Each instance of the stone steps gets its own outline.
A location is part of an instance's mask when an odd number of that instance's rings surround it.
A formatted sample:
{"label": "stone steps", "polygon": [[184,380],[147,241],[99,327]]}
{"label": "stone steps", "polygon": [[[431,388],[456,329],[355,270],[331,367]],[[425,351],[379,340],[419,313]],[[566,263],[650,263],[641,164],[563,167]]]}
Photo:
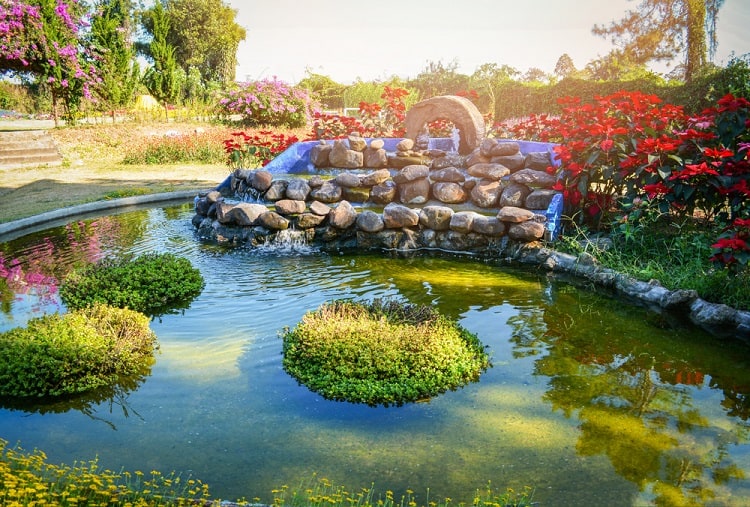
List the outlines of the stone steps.
{"label": "stone steps", "polygon": [[0,170],[5,170],[17,168],[41,166],[56,166],[62,164],[62,157],[59,152],[53,138],[47,130],[27,130],[23,131],[0,131]]}

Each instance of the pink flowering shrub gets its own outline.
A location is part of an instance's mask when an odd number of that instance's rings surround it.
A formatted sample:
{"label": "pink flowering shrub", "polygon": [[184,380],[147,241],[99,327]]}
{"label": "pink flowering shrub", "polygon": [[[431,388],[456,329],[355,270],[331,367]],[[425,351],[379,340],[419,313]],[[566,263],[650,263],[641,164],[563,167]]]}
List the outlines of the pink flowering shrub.
{"label": "pink flowering shrub", "polygon": [[240,115],[242,124],[249,126],[267,126],[296,128],[306,126],[317,109],[317,105],[310,96],[307,90],[289,85],[278,79],[274,78],[257,81],[242,83],[235,88],[225,92],[219,101],[219,108],[221,113],[227,116]]}

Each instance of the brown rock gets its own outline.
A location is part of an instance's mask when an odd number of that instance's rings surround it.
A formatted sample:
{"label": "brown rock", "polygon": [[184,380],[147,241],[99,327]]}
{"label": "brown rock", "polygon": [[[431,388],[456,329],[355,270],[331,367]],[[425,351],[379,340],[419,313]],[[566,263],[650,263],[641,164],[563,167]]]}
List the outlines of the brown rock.
{"label": "brown rock", "polygon": [[491,149],[489,154],[491,157],[506,156],[511,156],[515,155],[520,154],[520,148],[519,143],[512,141],[498,141]]}
{"label": "brown rock", "polygon": [[383,209],[383,219],[385,227],[391,229],[398,228],[413,227],[419,224],[419,216],[417,212],[403,205],[394,203],[390,203]]}
{"label": "brown rock", "polygon": [[547,209],[552,199],[558,192],[550,189],[537,189],[532,192],[526,197],[524,206],[528,209],[543,210]]}
{"label": "brown rock", "polygon": [[256,170],[252,172],[252,177],[248,182],[251,187],[261,192],[264,192],[268,190],[272,184],[273,178],[272,174],[270,172],[263,170]]}
{"label": "brown rock", "polygon": [[539,240],[544,236],[545,228],[543,224],[535,221],[530,220],[525,222],[511,224],[508,229],[508,236],[515,240],[520,241],[529,242]]}
{"label": "brown rock", "polygon": [[286,230],[289,225],[289,220],[288,220],[277,213],[272,211],[268,211],[258,216],[258,224],[268,229],[273,230]]}
{"label": "brown rock", "polygon": [[546,172],[527,168],[525,168],[512,174],[510,178],[511,182],[522,184],[532,188],[550,188],[556,183],[557,177]]}
{"label": "brown rock", "polygon": [[318,201],[313,201],[310,205],[310,211],[315,214],[320,216],[324,216],[324,217],[328,215],[331,209],[328,205],[322,202]]}
{"label": "brown rock", "polygon": [[477,233],[489,236],[495,236],[493,237],[502,236],[505,232],[505,224],[496,217],[492,217],[481,215],[474,218],[471,227],[471,231]]}
{"label": "brown rock", "polygon": [[525,205],[526,197],[532,192],[527,186],[516,183],[511,183],[506,187],[504,188],[499,200],[498,205],[500,207],[510,206],[513,207],[524,207]]}
{"label": "brown rock", "polygon": [[406,152],[412,150],[414,146],[414,142],[413,139],[409,138],[405,138],[398,142],[396,146],[396,151]]}
{"label": "brown rock", "polygon": [[450,182],[459,183],[465,181],[466,177],[463,171],[453,166],[450,166],[445,168],[431,172],[429,176],[431,181],[436,182]]}
{"label": "brown rock", "polygon": [[488,208],[495,207],[502,192],[503,187],[500,181],[485,180],[481,180],[470,192],[472,202],[478,206],[484,208]]}
{"label": "brown rock", "polygon": [[357,187],[361,186],[361,177],[357,174],[348,171],[344,171],[337,175],[334,180],[336,184],[342,187]]}
{"label": "brown rock", "polygon": [[356,202],[361,203],[368,201],[370,196],[370,187],[342,187],[342,199],[352,202]]}
{"label": "brown rock", "polygon": [[386,167],[388,163],[387,153],[383,148],[378,149],[371,147],[367,147],[363,152],[363,167],[375,168]]}
{"label": "brown rock", "polygon": [[366,140],[362,137],[357,135],[349,135],[347,139],[349,145],[349,149],[359,152],[363,152],[367,146]]}
{"label": "brown rock", "polygon": [[326,181],[318,188],[312,190],[309,197],[324,203],[333,203],[341,200],[342,188],[332,181]]}
{"label": "brown rock", "polygon": [[269,201],[275,201],[286,198],[286,189],[288,182],[284,180],[274,180],[266,191],[263,197]]}
{"label": "brown rock", "polygon": [[510,170],[506,167],[499,164],[487,163],[480,163],[469,166],[467,171],[469,175],[483,179],[494,180],[499,180],[511,173]]}
{"label": "brown rock", "polygon": [[370,201],[376,204],[388,204],[392,202],[396,199],[398,189],[396,185],[391,179],[373,187],[370,192]]}
{"label": "brown rock", "polygon": [[542,171],[546,171],[546,168],[553,165],[552,163],[551,156],[549,152],[531,152],[526,155],[525,162],[525,167],[534,170]]}
{"label": "brown rock", "polygon": [[371,139],[369,147],[375,150],[383,149],[385,144],[384,140],[382,139]]}
{"label": "brown rock", "polygon": [[296,222],[297,227],[301,229],[307,229],[319,226],[325,219],[327,217],[311,213],[302,213],[298,218]]}
{"label": "brown rock", "polygon": [[311,191],[311,188],[308,183],[304,180],[299,178],[296,178],[289,181],[286,190],[286,197],[289,199],[304,201],[306,201]]}
{"label": "brown rock", "polygon": [[432,194],[434,198],[441,202],[449,204],[457,204],[466,202],[468,195],[462,186],[457,183],[451,182],[437,182],[432,185]]}
{"label": "brown rock", "polygon": [[330,164],[332,167],[343,168],[358,168],[363,166],[363,153],[361,152],[348,149],[346,143],[342,140],[335,140],[329,156]]}
{"label": "brown rock", "polygon": [[520,153],[519,153],[514,155],[492,157],[491,162],[500,164],[506,166],[511,172],[515,172],[519,170],[524,168],[526,156]]}
{"label": "brown rock", "polygon": [[451,218],[454,212],[451,208],[443,206],[432,206],[426,206],[419,212],[419,222],[422,227],[438,231],[449,230]]}
{"label": "brown rock", "polygon": [[404,204],[423,204],[429,199],[430,189],[430,182],[425,178],[411,181],[398,185],[399,201]]}
{"label": "brown rock", "polygon": [[357,216],[356,221],[357,228],[365,232],[373,233],[382,231],[385,227],[384,221],[380,214],[370,210],[365,210]]}
{"label": "brown rock", "polygon": [[275,206],[276,212],[284,216],[291,215],[295,215],[303,213],[306,209],[306,205],[305,201],[288,199],[283,199],[275,202]]}
{"label": "brown rock", "polygon": [[346,229],[352,226],[355,222],[357,217],[357,213],[353,206],[348,201],[343,200],[333,209],[331,211],[328,216],[330,225],[338,229]]}
{"label": "brown rock", "polygon": [[473,223],[476,218],[483,216],[473,211],[460,211],[453,214],[450,221],[450,230],[463,233],[471,232]]}
{"label": "brown rock", "polygon": [[516,223],[520,223],[534,219],[535,215],[533,212],[526,209],[511,206],[507,206],[500,209],[498,213],[497,218],[502,221]]}
{"label": "brown rock", "polygon": [[309,158],[311,163],[316,167],[328,167],[330,164],[329,156],[332,148],[332,146],[324,141],[319,142],[321,143],[312,147],[309,153]]}
{"label": "brown rock", "polygon": [[409,165],[401,169],[402,170],[393,176],[393,181],[399,184],[417,180],[423,178],[427,178],[429,174],[429,167],[425,165],[413,164],[415,165]]}
{"label": "brown rock", "polygon": [[366,174],[361,177],[361,185],[364,186],[371,187],[383,183],[391,177],[389,169],[379,169],[379,170]]}

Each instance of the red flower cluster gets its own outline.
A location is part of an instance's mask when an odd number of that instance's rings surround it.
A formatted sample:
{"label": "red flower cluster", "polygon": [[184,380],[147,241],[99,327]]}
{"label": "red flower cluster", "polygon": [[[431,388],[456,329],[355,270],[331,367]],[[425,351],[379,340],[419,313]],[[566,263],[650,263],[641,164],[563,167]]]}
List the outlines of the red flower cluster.
{"label": "red flower cluster", "polygon": [[294,135],[288,136],[284,134],[266,130],[262,130],[252,134],[244,132],[232,132],[232,138],[223,141],[225,151],[228,155],[228,165],[233,168],[249,168],[267,165],[272,159],[293,144],[300,140]]}

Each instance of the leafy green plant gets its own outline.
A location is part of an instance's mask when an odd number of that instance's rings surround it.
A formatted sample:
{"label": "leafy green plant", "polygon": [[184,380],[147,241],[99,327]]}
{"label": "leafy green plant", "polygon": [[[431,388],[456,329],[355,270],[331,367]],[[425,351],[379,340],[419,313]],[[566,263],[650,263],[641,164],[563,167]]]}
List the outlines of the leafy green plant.
{"label": "leafy green plant", "polygon": [[317,106],[306,89],[290,85],[274,78],[239,84],[234,88],[227,91],[219,101],[219,109],[222,114],[228,116],[241,115],[243,125],[254,126],[270,126],[296,128],[306,125]]}
{"label": "leafy green plant", "polygon": [[283,365],[286,371],[307,387],[329,399],[377,405],[401,404],[433,396],[477,380],[481,372],[490,366],[489,358],[477,337],[430,307],[405,304],[392,301],[375,300],[371,303],[336,301],[325,304],[315,311],[307,313],[294,329],[286,328],[283,333]]}
{"label": "leafy green plant", "polygon": [[136,374],[146,365],[150,364],[156,339],[149,326],[149,318],[137,312],[98,304],[63,315],[54,314],[30,320],[26,327],[15,328],[0,334],[0,396],[17,397],[56,396],[79,393],[114,383],[119,376]]}
{"label": "leafy green plant", "polygon": [[139,145],[128,151],[122,163],[126,165],[149,165],[183,163],[220,164],[224,162],[225,155],[221,145],[221,140],[225,134],[221,132],[213,132],[209,133],[157,137],[143,145]]}
{"label": "leafy green plant", "polygon": [[190,303],[203,289],[204,281],[200,271],[192,266],[189,260],[167,253],[149,253],[136,258],[107,258],[99,262],[71,272],[64,280],[60,288],[60,295],[63,302],[68,308],[74,309],[83,308],[98,303],[102,303],[121,308],[127,308],[154,316],[187,307]]}

